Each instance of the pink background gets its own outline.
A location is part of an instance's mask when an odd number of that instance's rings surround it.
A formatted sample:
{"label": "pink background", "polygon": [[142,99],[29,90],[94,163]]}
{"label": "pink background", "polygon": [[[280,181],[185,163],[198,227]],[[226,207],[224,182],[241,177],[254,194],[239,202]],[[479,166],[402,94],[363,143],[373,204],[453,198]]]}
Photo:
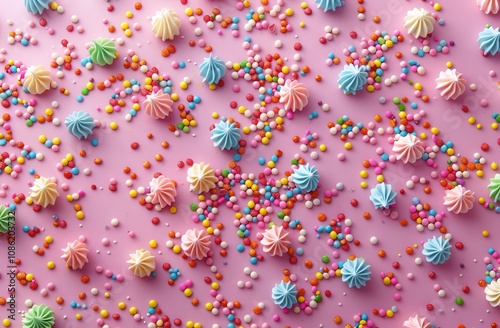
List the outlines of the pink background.
{"label": "pink background", "polygon": [[[340,315],[344,324],[352,323],[354,314],[368,313],[378,327],[400,327],[407,318],[416,314],[427,317],[438,327],[455,327],[461,322],[467,327],[486,327],[499,318],[499,309],[490,307],[477,280],[484,279],[485,265],[483,261],[489,247],[498,248],[498,215],[476,203],[474,209],[465,215],[446,214],[444,224],[452,235],[452,245],[459,241],[466,245],[462,251],[452,247],[452,258],[443,265],[415,265],[414,259],[422,254],[420,245],[410,257],[404,249],[439,234],[439,230],[419,233],[410,219],[406,228],[375,210],[369,199],[369,191],[376,183],[374,171],[369,168],[368,189],[360,188],[362,160],[376,157],[375,148],[380,147],[392,154],[387,135],[377,136],[377,146],[363,143],[359,134],[352,142],[353,150],[346,151],[338,136],[329,135],[327,123],[344,115],[366,125],[377,113],[385,117],[377,127],[388,127],[385,111],[398,112],[390,99],[406,96],[428,114],[424,119],[441,130],[440,138],[454,143],[455,152],[471,159],[477,151],[488,160],[481,179],[472,172],[465,186],[487,200],[489,178],[495,176],[488,164],[499,160],[498,133],[490,128],[492,113],[499,110],[500,92],[497,88],[498,77],[491,78],[488,72],[499,68],[500,56],[484,58],[475,40],[486,24],[500,26],[500,15],[487,15],[480,11],[473,0],[461,1],[442,0],[438,18],[445,18],[445,26],[435,25],[434,37],[455,42],[449,53],[421,58],[410,54],[410,48],[420,43],[403,30],[403,17],[408,10],[418,7],[434,12],[428,1],[366,1],[366,21],[357,20],[357,2],[351,1],[335,12],[322,13],[311,0],[307,2],[314,12],[309,17],[304,14],[299,1],[287,1],[283,9],[291,7],[296,14],[288,19],[294,30],[286,34],[274,34],[266,30],[244,32],[245,12],[236,10],[236,1],[191,1],[185,6],[178,1],[144,1],[140,11],[134,10],[134,1],[63,1],[64,14],[48,11],[41,15],[56,32],[52,35],[38,23],[39,17],[26,12],[21,1],[12,1],[0,14],[0,37],[5,59],[21,60],[25,65],[50,65],[52,53],[64,54],[60,41],[64,38],[73,43],[79,58],[71,63],[82,70],[81,76],[67,70],[63,79],[54,78],[60,86],[70,90],[67,97],[54,90],[34,98],[38,101],[35,114],[40,114],[56,99],[60,105],[53,116],[62,120],[73,111],[86,111],[104,125],[93,130],[100,146],[94,147],[69,135],[63,125],[38,124],[29,129],[13,112],[20,107],[0,110],[11,114],[13,137],[45,155],[44,161],[28,161],[17,179],[1,173],[0,181],[9,187],[1,203],[12,203],[12,193],[29,193],[29,168],[46,177],[53,176],[70,187],[68,192],[62,191],[57,203],[37,213],[24,203],[17,210],[17,257],[22,260],[19,270],[34,274],[40,287],[35,291],[17,284],[17,309],[25,311],[24,300],[50,305],[56,315],[56,327],[84,327],[96,325],[99,314],[91,310],[77,310],[70,307],[71,300],[78,301],[78,292],[86,292],[87,298],[80,304],[95,305],[122,316],[118,322],[109,317],[104,322],[112,327],[145,326],[117,307],[119,301],[136,307],[145,319],[149,299],[155,299],[168,317],[199,322],[208,327],[216,323],[226,327],[228,321],[222,313],[215,316],[203,308],[205,303],[215,301],[202,278],[214,276],[209,266],[199,263],[195,270],[165,246],[170,230],[183,234],[187,229],[202,226],[192,223],[189,205],[198,200],[186,181],[187,166],[180,170],[176,164],[189,158],[210,163],[213,168],[224,169],[234,152],[215,149],[210,139],[209,126],[220,121],[212,118],[212,112],[238,120],[243,127],[251,122],[229,106],[230,101],[252,108],[254,102],[245,100],[246,93],[258,93],[243,79],[233,80],[226,74],[224,87],[211,92],[199,75],[199,65],[208,54],[199,46],[189,47],[188,40],[200,40],[193,32],[197,26],[203,30],[202,38],[213,47],[213,54],[225,61],[239,62],[247,57],[241,43],[247,35],[262,48],[261,55],[277,52],[293,65],[294,43],[302,43],[300,66],[309,65],[310,73],[300,79],[310,90],[309,105],[292,120],[286,119],[284,132],[274,131],[270,145],[248,146],[240,164],[243,172],[257,174],[263,169],[256,161],[261,156],[268,160],[278,148],[284,152],[277,166],[282,178],[296,152],[318,168],[321,179],[320,195],[340,182],[346,187],[331,203],[308,209],[298,202],[292,212],[292,219],[300,219],[308,239],[303,245],[297,241],[298,230],[290,230],[292,246],[305,249],[296,266],[289,265],[288,258],[266,258],[257,265],[251,265],[246,251],[238,254],[236,247],[241,241],[233,224],[234,212],[221,205],[216,221],[226,225],[220,237],[228,244],[228,257],[219,256],[219,246],[214,246],[214,263],[223,275],[219,291],[226,300],[242,302],[235,316],[241,319],[248,313],[259,327],[266,323],[273,327],[299,327],[333,326],[333,316]],[[174,90],[184,104],[188,94],[201,96],[202,102],[192,111],[199,126],[177,137],[166,128],[180,121],[176,111],[164,121],[154,121],[141,110],[131,123],[124,120],[125,112],[108,114],[96,108],[104,108],[114,87],[103,91],[94,90],[79,104],[75,99],[90,77],[100,81],[122,72],[127,80],[135,78],[143,84],[144,77],[139,73],[124,69],[122,63],[129,49],[172,78]],[[285,267],[298,276],[297,287],[306,289],[306,300],[312,295],[308,282],[322,265],[320,256],[332,254],[333,249],[326,244],[326,234],[316,240],[313,227],[321,224],[316,218],[321,211],[331,218],[342,212],[353,221],[352,235],[362,243],[348,252],[340,251],[340,260],[345,260],[350,253],[363,258],[371,265],[372,277],[365,289],[351,290],[337,278],[319,282],[319,291],[332,290],[332,296],[323,300],[311,315],[282,314],[271,298],[271,289],[281,278]],[[343,48],[353,44],[358,50],[361,37],[368,37],[377,29],[388,31],[402,30],[405,40],[386,53],[389,69],[382,78],[400,74],[399,60],[394,54],[401,51],[404,60],[417,60],[428,71],[424,76],[410,74],[408,78],[422,85],[431,102],[424,103],[413,95],[413,87],[403,81],[370,94],[363,89],[355,96],[344,95],[335,82],[343,65],[326,66],[328,52],[333,52],[344,62]],[[431,175],[432,169],[420,162],[414,165],[390,164],[384,172],[385,180],[397,191],[405,188],[406,194],[397,196],[397,209],[400,218],[408,218],[412,197],[418,197],[440,212],[446,210],[442,205],[443,189]],[[177,213],[148,211],[128,195],[130,188],[124,184],[128,177],[122,170],[126,165],[138,174],[133,187],[147,186],[156,171],[178,181]],[[78,61],[88,56],[84,44],[100,36],[125,39],[124,46],[117,46],[120,55],[113,65],[88,71]],[[435,79],[449,60],[463,74],[468,84],[476,83],[477,91],[468,90],[456,101],[444,101],[435,89]],[[190,24],[184,11],[187,6],[202,8],[205,15],[218,6],[223,16],[240,17],[240,38],[231,37],[229,30],[208,29],[200,16],[196,24]],[[156,39],[150,29],[150,17],[164,6],[172,7],[182,19],[181,35],[169,43]],[[149,249],[156,256],[157,278],[135,278],[127,269],[128,254],[140,248]],[[60,249],[81,235],[86,236],[90,262],[80,271],[66,270]],[[316,161],[301,153],[291,136],[304,136],[305,129],[319,134],[318,144],[323,143],[329,148]],[[68,180],[55,167],[66,153],[73,153],[78,169],[91,168],[91,176],[80,175]],[[38,38],[38,45],[7,44],[8,32],[17,28]],[[393,271],[403,287],[399,303],[393,299],[394,287],[383,285],[378,273]],[[76,202],[82,205],[86,217],[79,222],[75,217],[72,203],[66,201],[65,195],[84,190],[87,195]],[[428,179],[433,192],[426,196],[420,183],[410,191],[404,185],[414,175]],[[181,276],[173,287],[167,284],[168,274],[160,267],[165,261],[180,269]],[[40,134],[63,140],[59,152],[55,153],[37,141]],[[238,289],[236,282],[251,280],[242,270],[247,266],[259,273],[251,289]],[[340,28],[339,36],[323,45],[319,43],[326,25]],[[95,272],[96,265],[126,277],[121,284]],[[399,309],[393,318],[382,318],[371,314],[373,309],[388,309],[395,305]],[[31,250],[35,244],[41,247],[48,234],[55,239],[42,257]],[[126,22],[143,27],[129,38],[123,34],[119,24]],[[177,287],[188,278],[193,281],[193,297],[187,298]],[[77,15],[84,33],[66,31],[73,15]],[[21,230],[24,225],[41,227],[42,232],[32,238]],[[178,51],[164,59],[159,52],[171,42]],[[52,227],[53,214],[67,221],[67,229]],[[447,155],[438,153],[438,172],[446,167]],[[39,292],[51,282],[57,287],[44,298]],[[261,315],[253,315],[253,309],[260,301],[266,305]],[[186,69],[172,69],[171,61],[186,61]],[[433,287],[438,282],[448,295],[441,299]],[[466,121],[472,115],[484,127],[480,130]],[[187,76],[192,82],[187,90],[181,90],[179,84]],[[109,179],[118,180],[116,193],[108,190]],[[108,33],[104,18],[116,27],[116,33]],[[329,113],[321,111],[318,101],[331,105]],[[19,149],[6,145],[0,150],[19,154]],[[111,283],[110,298],[104,298],[105,283]],[[308,115],[314,110],[319,111],[319,119],[309,120]],[[82,273],[91,276],[88,285],[80,282]],[[15,83],[18,74],[5,77],[4,82]],[[120,125],[117,131],[111,131],[107,126],[114,121]],[[4,272],[8,255],[1,255],[0,264]],[[152,238],[159,243],[154,251],[147,245]],[[480,148],[483,142],[489,143],[491,149],[484,153]],[[313,262],[313,269],[307,269],[303,263],[307,258]],[[46,268],[48,260],[57,263],[54,271]],[[360,202],[356,209],[348,203],[353,197]],[[381,248],[388,254],[383,260],[376,255]],[[379,245],[370,245],[370,236],[378,237]],[[0,284],[8,285],[8,276],[2,273]],[[455,297],[464,298],[464,306],[455,305]],[[279,38],[283,43],[282,49],[275,49],[274,43]],[[112,218],[120,219],[119,227],[111,227]],[[165,158],[161,163],[153,159],[158,152]],[[144,170],[142,163],[148,159],[153,166]],[[92,160],[101,157],[104,163],[97,167]],[[372,220],[363,220],[365,210],[372,214]],[[201,304],[194,308],[190,302],[194,296]],[[381,95],[389,99],[386,105],[379,105]],[[141,144],[137,151],[130,148],[132,141]],[[346,161],[336,159],[340,151],[346,154]],[[281,322],[272,322],[273,314],[280,314]],[[58,296],[65,298],[64,305],[55,304]],[[381,23],[377,25],[370,18],[380,15]],[[479,105],[481,98],[490,102],[486,108]],[[160,225],[150,223],[153,216],[160,218]],[[471,287],[469,295],[461,292],[464,285]],[[171,145],[167,150],[160,146],[164,139]],[[104,237],[112,241],[108,247],[101,244]],[[428,271],[436,272],[436,280],[428,278]],[[81,149],[87,150],[87,158],[78,156]],[[434,304],[434,312],[425,310],[428,303]],[[131,20],[125,17],[126,10],[135,14]],[[238,94],[232,91],[233,84],[242,88]],[[400,263],[400,269],[392,269],[393,260]],[[96,297],[89,292],[94,287],[100,290]],[[1,239],[0,248],[7,250],[7,242]],[[106,10],[107,4],[115,5],[113,13]],[[357,31],[357,40],[348,36],[351,31]],[[482,230],[489,230],[489,238],[482,237]],[[1,287],[0,294],[7,297],[6,287]],[[278,19],[267,16],[270,22],[279,24]],[[469,114],[461,111],[464,104],[469,107]],[[413,282],[407,279],[408,272],[415,275]],[[20,327],[19,313],[13,327]],[[249,143],[255,135],[243,135]],[[30,95],[21,92],[20,98],[29,99]],[[127,231],[135,231],[135,238],[130,238]],[[35,21],[35,28],[29,28],[29,20]],[[74,317],[78,312],[84,317],[79,321]],[[253,226],[252,240],[259,229]],[[240,199],[238,203],[242,208],[247,201]],[[252,0],[252,9],[261,3]],[[271,220],[280,223],[274,213]],[[321,82],[313,80],[319,73]]]}

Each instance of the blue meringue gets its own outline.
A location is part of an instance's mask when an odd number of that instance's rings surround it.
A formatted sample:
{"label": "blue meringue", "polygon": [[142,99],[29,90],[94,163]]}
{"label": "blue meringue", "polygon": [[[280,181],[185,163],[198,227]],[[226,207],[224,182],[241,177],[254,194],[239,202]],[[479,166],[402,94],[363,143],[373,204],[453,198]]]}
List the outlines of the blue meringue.
{"label": "blue meringue", "polygon": [[28,12],[32,14],[41,14],[44,10],[48,10],[49,8],[49,2],[51,2],[51,0],[24,0],[24,4]]}
{"label": "blue meringue", "polygon": [[210,53],[209,58],[205,58],[203,62],[200,66],[200,74],[203,78],[203,82],[207,82],[209,84],[218,84],[220,80],[225,74],[225,63],[216,56],[212,58],[212,53]]}
{"label": "blue meringue", "polygon": [[392,190],[392,186],[383,182],[378,184],[375,188],[371,189],[371,194],[369,198],[374,205],[376,209],[383,208],[381,209],[386,209],[397,202],[395,200],[396,196],[396,192]]}
{"label": "blue meringue", "polygon": [[487,27],[481,32],[479,34],[478,42],[482,51],[483,49],[484,54],[487,55],[489,54],[494,55],[500,51],[500,28],[497,27],[496,29],[491,26]]}
{"label": "blue meringue", "polygon": [[338,78],[339,87],[343,90],[344,94],[351,94],[355,95],[357,91],[361,90],[367,81],[368,74],[365,66],[361,66],[350,64],[344,66],[344,70],[339,74],[339,80]]}
{"label": "blue meringue", "polygon": [[317,5],[318,3],[318,8],[322,8],[324,11],[325,12],[329,10],[335,11],[337,9],[336,8],[344,6],[344,0],[316,0]]}
{"label": "blue meringue", "polygon": [[341,271],[342,277],[342,281],[347,282],[350,289],[354,286],[359,289],[363,286],[365,286],[367,281],[370,280],[370,273],[371,275],[370,266],[362,259],[356,258],[353,260],[347,260],[343,265]]}
{"label": "blue meringue", "polygon": [[293,305],[293,304],[297,302],[297,296],[298,292],[295,285],[290,282],[286,282],[281,281],[281,282],[275,285],[272,290],[272,297],[276,305],[283,309],[285,308],[290,309]]}
{"label": "blue meringue", "polygon": [[444,239],[441,235],[437,239],[435,235],[433,238],[428,240],[423,246],[424,248],[422,252],[428,262],[430,262],[435,265],[444,263],[450,258],[451,254],[451,246],[448,239]]}
{"label": "blue meringue", "polygon": [[304,165],[299,165],[299,168],[294,170],[294,172],[291,176],[294,183],[302,190],[308,192],[312,191],[317,189],[320,177],[316,168],[317,167],[311,166],[308,163]]}
{"label": "blue meringue", "polygon": [[214,129],[211,130],[211,140],[213,140],[215,146],[220,148],[221,150],[228,149],[228,150],[236,147],[241,138],[240,129],[236,128],[235,124],[227,121],[222,121],[216,125]]}
{"label": "blue meringue", "polygon": [[81,111],[75,111],[65,119],[65,125],[67,126],[68,130],[71,134],[75,136],[79,139],[86,138],[94,132],[92,130],[95,126],[94,120],[88,113]]}

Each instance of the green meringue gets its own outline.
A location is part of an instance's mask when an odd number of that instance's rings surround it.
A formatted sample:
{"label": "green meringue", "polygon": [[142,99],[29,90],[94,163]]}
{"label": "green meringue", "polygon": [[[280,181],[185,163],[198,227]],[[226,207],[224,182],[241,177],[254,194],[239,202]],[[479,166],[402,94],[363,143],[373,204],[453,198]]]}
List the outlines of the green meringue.
{"label": "green meringue", "polygon": [[491,198],[496,202],[500,200],[500,174],[496,174],[493,178],[490,179],[490,182],[488,186],[488,190],[490,190],[490,194],[489,197]]}
{"label": "green meringue", "polygon": [[43,304],[38,305],[34,305],[31,309],[29,309],[22,320],[23,328],[51,328],[54,324],[55,320],[54,316],[54,312],[47,306]]}
{"label": "green meringue", "polygon": [[114,60],[117,56],[117,52],[115,44],[111,40],[104,38],[100,37],[93,41],[89,49],[89,53],[93,62],[101,66],[109,65],[113,63]]}
{"label": "green meringue", "polygon": [[10,218],[11,216],[11,212],[9,208],[2,205],[0,205],[0,231],[1,233],[5,233],[8,231]]}

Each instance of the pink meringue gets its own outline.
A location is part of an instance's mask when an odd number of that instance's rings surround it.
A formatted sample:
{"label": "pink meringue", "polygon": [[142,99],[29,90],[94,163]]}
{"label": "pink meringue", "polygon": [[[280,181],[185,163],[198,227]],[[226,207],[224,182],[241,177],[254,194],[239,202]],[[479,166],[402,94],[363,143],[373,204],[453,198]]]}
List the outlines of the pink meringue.
{"label": "pink meringue", "polygon": [[460,185],[458,185],[452,189],[445,191],[444,201],[443,205],[447,206],[447,210],[456,214],[462,213],[466,213],[473,208],[475,199],[474,192],[466,189]]}
{"label": "pink meringue", "polygon": [[287,237],[289,233],[285,231],[282,226],[273,225],[272,228],[266,230],[263,234],[263,238],[260,242],[263,246],[263,250],[267,253],[272,256],[281,256],[288,252],[288,248],[291,244]]}
{"label": "pink meringue", "polygon": [[500,1],[498,0],[477,0],[477,4],[479,5],[481,11],[483,11],[487,14],[493,13],[491,14],[496,14],[499,12],[500,8]]}
{"label": "pink meringue", "polygon": [[157,178],[153,178],[150,182],[150,192],[147,196],[151,198],[148,198],[153,205],[159,205],[161,209],[172,204],[175,200],[177,194],[175,181],[160,174]]}
{"label": "pink meringue", "polygon": [[286,80],[284,85],[281,86],[279,93],[280,97],[279,102],[284,104],[284,109],[286,110],[290,109],[293,111],[299,110],[300,112],[308,103],[309,92],[304,84],[299,82],[295,80]]}
{"label": "pink meringue", "polygon": [[420,317],[417,315],[413,316],[415,317],[410,317],[409,319],[404,322],[403,327],[406,328],[429,328],[432,326],[431,325],[427,320],[425,317]]}
{"label": "pink meringue", "polygon": [[65,253],[60,257],[65,260],[67,267],[73,270],[80,269],[89,261],[87,256],[89,251],[86,247],[86,244],[77,240],[72,242],[68,242],[67,247],[61,250]]}
{"label": "pink meringue", "polygon": [[146,113],[150,115],[154,119],[163,119],[168,116],[172,110],[173,101],[170,96],[171,95],[164,93],[161,89],[156,92],[151,93],[153,94],[148,95],[146,100],[142,104],[145,109]]}
{"label": "pink meringue", "polygon": [[393,147],[393,152],[395,153],[397,160],[400,160],[404,163],[414,163],[421,158],[425,150],[424,149],[423,142],[419,138],[409,133],[405,136],[399,136],[399,138],[396,138]]}
{"label": "pink meringue", "polygon": [[447,100],[451,99],[455,100],[456,99],[465,92],[466,86],[466,80],[462,77],[462,73],[458,73],[455,68],[452,70],[448,69],[444,72],[440,72],[439,76],[436,80],[437,85],[436,89],[440,91],[440,95],[444,97]]}
{"label": "pink meringue", "polygon": [[188,256],[192,259],[196,259],[201,260],[207,256],[210,249],[211,242],[210,237],[206,230],[189,229],[181,238],[181,247],[187,256]]}

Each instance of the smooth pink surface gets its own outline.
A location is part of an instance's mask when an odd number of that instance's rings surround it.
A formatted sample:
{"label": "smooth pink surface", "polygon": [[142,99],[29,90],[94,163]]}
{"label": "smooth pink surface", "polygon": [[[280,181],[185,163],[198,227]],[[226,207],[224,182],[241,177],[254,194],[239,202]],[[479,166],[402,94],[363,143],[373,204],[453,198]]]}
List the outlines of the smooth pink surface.
{"label": "smooth pink surface", "polygon": [[[73,69],[57,79],[57,69],[50,69],[59,88],[33,97],[20,91],[20,99],[36,99],[35,115],[41,115],[54,100],[60,104],[52,116],[61,120],[74,111],[86,111],[101,123],[93,131],[100,144],[95,147],[68,134],[64,126],[37,123],[27,129],[22,106],[1,107],[1,113],[10,113],[13,138],[44,154],[44,161],[27,160],[16,178],[1,173],[0,202],[10,204],[14,194],[29,195],[30,169],[45,177],[57,177],[61,195],[55,205],[36,213],[25,202],[18,205],[16,223],[16,255],[22,262],[18,270],[33,274],[39,286],[35,291],[16,282],[17,311],[26,311],[25,300],[49,305],[56,314],[56,327],[93,327],[104,324],[114,327],[146,327],[148,303],[153,298],[174,327],[174,318],[181,318],[183,328],[189,320],[207,327],[228,325],[227,315],[232,311],[243,327],[279,327],[335,327],[333,317],[342,316],[342,326],[353,323],[356,315],[366,312],[377,327],[401,327],[410,316],[426,317],[438,327],[489,327],[493,321],[500,325],[500,310],[490,306],[478,281],[484,278],[489,247],[499,250],[498,215],[477,203],[465,216],[447,213],[440,220],[452,236],[452,259],[437,267],[424,261],[421,243],[440,234],[438,230],[418,232],[410,218],[412,197],[419,197],[439,213],[446,212],[443,203],[444,189],[438,184],[449,157],[438,151],[435,171],[422,161],[407,166],[391,157],[382,164],[379,154],[391,153],[393,136],[386,113],[397,115],[397,106],[392,103],[393,97],[408,97],[407,114],[422,116],[415,131],[427,133],[426,146],[433,146],[430,130],[422,127],[424,120],[441,129],[438,138],[453,142],[455,152],[472,160],[475,152],[486,158],[483,179],[472,172],[464,186],[489,201],[487,186],[494,173],[488,165],[500,159],[499,132],[490,128],[493,113],[499,111],[500,91],[497,87],[500,57],[483,57],[475,40],[486,24],[500,27],[500,16],[482,13],[474,0],[441,0],[442,10],[435,13],[429,1],[365,0],[366,20],[358,21],[356,0],[335,11],[325,13],[309,0],[312,15],[306,16],[298,1],[285,1],[281,14],[290,6],[295,14],[287,19],[291,32],[279,33],[279,19],[265,15],[270,27],[244,31],[246,9],[237,1],[189,1],[186,6],[177,1],[142,1],[142,10],[134,10],[134,1],[60,1],[63,14],[50,10],[37,17],[26,12],[21,1],[10,1],[0,12],[3,66],[10,60],[49,67],[52,53],[64,56],[61,40],[68,40]],[[297,153],[320,171],[319,205],[309,209],[304,205],[311,195],[301,194],[292,211],[291,220],[298,220],[307,233],[305,243],[299,243],[299,229],[287,229],[294,250],[300,247],[305,251],[292,266],[287,257],[268,257],[258,244],[256,252],[265,258],[256,265],[250,264],[249,247],[241,254],[235,249],[242,240],[236,235],[235,212],[243,209],[251,198],[242,199],[238,182],[233,188],[238,199],[232,210],[221,204],[212,224],[223,223],[220,240],[227,244],[227,257],[222,257],[214,235],[209,265],[202,261],[194,268],[165,245],[171,239],[176,246],[187,229],[203,227],[193,222],[190,204],[198,202],[198,196],[189,190],[186,175],[188,165],[178,169],[178,161],[208,162],[216,171],[226,168],[235,151],[220,152],[210,140],[210,125],[220,122],[211,113],[234,118],[243,128],[252,122],[230,106],[231,100],[251,110],[259,102],[257,89],[243,79],[233,80],[229,69],[224,78],[225,86],[212,91],[202,82],[198,66],[208,54],[202,46],[212,45],[214,55],[236,64],[257,53],[261,55],[279,53],[289,67],[309,65],[310,73],[298,78],[310,91],[309,103],[302,112],[287,113],[283,132],[273,130],[269,146],[255,141],[255,131],[242,137],[248,142],[240,165],[243,173],[271,173],[258,163],[259,156],[268,161],[278,148],[284,153],[276,165],[280,173],[266,176],[278,180],[291,170],[290,162]],[[124,120],[133,103],[131,95],[125,98],[126,106],[109,115],[103,110],[115,89],[124,90],[119,81],[103,91],[92,90],[81,104],[75,100],[91,77],[97,82],[119,73],[144,85],[144,74],[123,68],[123,60],[135,54],[173,79],[173,92],[180,96],[169,118],[154,121],[142,109],[130,123]],[[376,92],[359,91],[355,96],[348,96],[338,89],[337,79],[345,61],[344,49],[353,44],[360,55],[362,36],[367,38],[377,30],[400,31],[405,39],[386,52],[387,68],[381,80],[401,74],[400,61],[416,60],[427,70],[423,77],[414,72],[388,88],[382,83]],[[423,45],[403,30],[403,18],[407,11],[421,6],[445,20],[443,27],[437,23],[429,46],[436,47],[434,38],[456,43],[433,56],[419,57],[410,53],[411,47]],[[332,271],[338,261],[345,261],[350,254],[364,258],[371,266],[372,276],[365,289],[350,289],[337,277],[321,281],[316,288],[307,283],[325,265],[320,258],[329,256]],[[148,211],[129,195],[130,190],[148,186],[156,171],[177,182],[176,213]],[[284,313],[273,302],[270,289],[282,279],[284,269],[290,270],[292,281],[304,290],[307,302],[317,289],[324,297],[316,309],[303,308],[300,314]],[[325,213],[330,221],[342,213],[353,222],[348,231],[361,245],[350,244],[350,251],[332,248],[325,233],[316,239],[314,227],[325,224],[316,220],[319,213]],[[88,54],[85,45],[100,36],[125,40],[113,65],[89,70],[79,64]],[[181,34],[171,42],[161,42],[151,30],[150,17],[166,5],[176,10],[182,21]],[[445,101],[435,89],[435,80],[450,60],[467,81],[467,91],[455,101]],[[331,136],[327,123],[345,115],[375,132],[372,137],[357,135],[351,141],[352,150],[345,150],[339,135]],[[368,198],[379,171],[398,193],[394,212],[376,211]],[[218,26],[210,31],[199,15],[193,25],[184,13],[186,7],[199,8],[207,15],[217,6],[223,16],[240,18],[238,33]],[[157,277],[140,279],[127,270],[129,254],[144,247],[156,257]],[[90,260],[82,270],[68,270],[60,257],[66,244],[85,235]],[[198,95],[202,100],[192,112],[198,125],[189,132],[175,136],[167,126],[181,122],[176,107],[190,95]],[[66,180],[58,166],[67,153],[72,153],[81,174]],[[0,240],[1,295],[7,298],[7,240]],[[306,131],[317,133],[316,148],[303,153],[291,137],[306,137]],[[17,29],[29,34],[34,45],[7,44],[8,32]],[[61,139],[57,153],[37,141],[40,134]],[[181,276],[169,287],[169,273],[161,268],[164,263],[179,269]],[[431,97],[427,104],[415,96],[410,80],[423,84],[422,94]],[[216,292],[204,280],[205,276],[217,281],[210,266],[224,276]],[[379,273],[393,271],[398,283],[385,287]],[[386,311],[395,305],[399,311],[391,318],[372,315],[372,309]],[[42,248],[46,235],[54,238],[42,257],[33,252],[34,245]],[[270,220],[282,224],[277,214],[285,204],[271,204]],[[267,224],[248,224],[254,242]],[[325,36],[325,26],[338,27],[341,33],[328,41]],[[361,179],[362,161],[371,159],[368,179]],[[42,229],[34,238],[21,230],[25,225]],[[125,36],[119,25],[126,21],[134,33],[131,39]],[[177,51],[166,58],[161,56],[162,49],[173,43]],[[327,65],[330,51],[340,58],[342,65]],[[206,303],[220,305],[218,316],[204,309]],[[73,205],[81,204],[85,219],[77,220]],[[19,156],[20,149],[7,145],[0,151]],[[52,226],[54,214],[67,223],[65,228]],[[231,310],[220,303],[240,301],[241,308]],[[2,83],[16,84],[17,74],[7,75]],[[108,310],[110,317],[102,318],[92,307]],[[421,181],[429,181],[432,192],[425,195]],[[259,274],[255,280],[243,271],[246,266]],[[71,309],[71,301],[87,305],[88,309]],[[191,81],[186,91],[178,86],[186,77]],[[77,193],[80,199],[69,203],[65,195]],[[123,170],[125,166],[138,175],[134,181]],[[185,296],[181,288],[191,285],[192,297]],[[412,256],[405,254],[406,247],[418,246]],[[252,311],[261,303],[265,306],[259,316]],[[323,195],[332,195],[332,204],[324,204]],[[83,273],[90,277],[90,283],[80,283]],[[137,321],[127,309],[137,307]],[[11,327],[21,327],[21,313]],[[307,119],[314,110],[319,113],[318,119]],[[49,270],[45,263],[55,261],[55,270]],[[383,118],[381,123],[372,123],[377,113]],[[120,301],[128,305],[124,312],[117,307]],[[401,227],[399,219],[408,219],[408,227]],[[58,93],[60,87],[69,90],[69,96]],[[324,112],[319,103],[330,105],[330,111]],[[464,299],[462,307],[455,303],[456,296]],[[414,181],[415,188],[407,189],[406,181]],[[418,256],[425,262],[419,267],[414,262]],[[119,123],[117,131],[109,128],[111,122]],[[371,212],[371,220],[363,219],[363,212]],[[386,258],[377,257],[378,250],[386,251]],[[108,33],[109,24],[117,27],[115,33]],[[55,303],[58,295],[65,299],[62,305]],[[140,104],[146,97],[134,92]],[[378,104],[381,96],[388,98],[385,105]],[[319,143],[327,146],[325,153],[318,150]],[[370,185],[366,190],[359,186],[363,180]],[[373,23],[372,16],[380,16],[380,24]],[[418,103],[418,110],[410,109],[410,102]],[[154,239],[158,246],[153,250],[148,244]],[[200,301],[196,308],[190,303],[195,297]],[[490,148],[485,152],[479,147],[486,142]],[[45,27],[40,26],[40,17],[48,20]],[[313,150],[319,154],[318,160],[310,158]],[[467,123],[470,116],[476,117],[476,124]],[[455,247],[456,241],[464,244],[462,251]],[[446,297],[437,296],[440,289],[446,290]],[[251,315],[251,324],[243,321],[245,315]],[[78,293],[86,292],[86,299],[79,300]],[[130,20],[124,16],[128,10],[134,14]],[[73,73],[77,67],[83,71],[79,77]],[[157,162],[154,154],[161,154],[164,160]],[[77,24],[70,21],[73,14],[79,18]],[[277,39],[284,45],[279,49],[274,46]],[[143,162],[149,161],[152,168],[144,169]],[[91,168],[90,176],[82,174],[85,168]],[[292,58],[298,52],[302,59],[297,62]],[[161,147],[162,140],[170,143],[167,149]],[[253,40],[249,45],[243,43],[246,36]],[[435,310],[427,311],[426,304],[433,304]],[[377,237],[377,245],[370,244],[371,237]],[[462,105],[468,105],[469,113],[462,112]],[[462,291],[465,285],[471,289],[468,295]],[[113,312],[121,315],[119,320],[112,319]],[[197,27],[203,32],[201,36],[194,35]],[[102,165],[93,164],[96,158],[102,159]],[[482,237],[482,230],[490,231],[488,237]],[[306,259],[313,263],[310,269],[305,266]],[[261,3],[250,1],[255,10]],[[140,146],[134,150],[130,147],[135,141]],[[395,57],[396,51],[403,54],[401,60]],[[117,226],[111,225],[114,218],[120,220]],[[302,50],[293,50],[298,41]],[[87,157],[78,155],[83,148]],[[170,239],[170,230],[178,235]],[[498,268],[497,258],[491,263]]]}

